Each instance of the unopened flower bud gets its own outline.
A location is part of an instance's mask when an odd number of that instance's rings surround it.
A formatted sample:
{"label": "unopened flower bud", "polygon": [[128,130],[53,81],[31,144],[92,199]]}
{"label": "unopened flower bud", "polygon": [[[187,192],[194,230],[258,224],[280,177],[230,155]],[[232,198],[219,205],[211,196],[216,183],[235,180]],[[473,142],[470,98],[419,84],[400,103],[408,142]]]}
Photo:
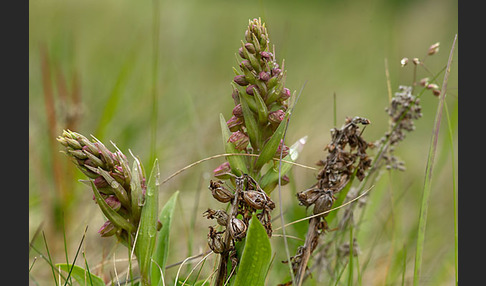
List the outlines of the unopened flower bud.
{"label": "unopened flower bud", "polygon": [[212,181],[211,179],[209,189],[212,193],[213,197],[217,200],[223,203],[225,203],[229,202],[234,198],[234,194],[223,186],[222,187],[223,182],[221,181]]}
{"label": "unopened flower bud", "polygon": [[273,68],[271,72],[272,74],[272,76],[277,76],[281,73],[281,69],[277,67],[275,68]]}
{"label": "unopened flower bud", "polygon": [[245,46],[245,47],[249,53],[254,54],[255,54],[256,50],[254,45],[250,43],[246,43]]}
{"label": "unopened flower bud", "polygon": [[[329,211],[332,207],[334,200],[333,196],[331,191],[325,191],[322,195],[321,194],[315,202],[313,212],[314,214],[318,214],[324,212]],[[327,213],[323,215],[326,217]]]}
{"label": "unopened flower bud", "polygon": [[280,100],[283,101],[287,99],[291,96],[290,91],[288,88],[283,88],[282,92],[280,94]]}
{"label": "unopened flower bud", "polygon": [[108,237],[113,235],[116,233],[117,229],[110,220],[106,221],[98,231],[99,234],[103,237]]}
{"label": "unopened flower bud", "polygon": [[250,62],[248,60],[244,60],[240,63],[240,67],[243,68],[243,67],[249,70],[250,71],[252,71],[254,69]]}
{"label": "unopened flower bud", "polygon": [[250,83],[246,80],[245,75],[238,75],[234,77],[234,82],[241,86],[245,86],[249,84]]}
{"label": "unopened flower bud", "polygon": [[237,117],[243,117],[243,113],[241,104],[238,104],[233,108],[232,113],[233,115]]}
{"label": "unopened flower bud", "polygon": [[282,139],[277,149],[274,157],[279,158],[282,154],[282,158],[286,157],[289,153],[290,148],[283,143],[283,141]]}
{"label": "unopened flower bud", "polygon": [[400,64],[401,62],[401,67],[403,67],[407,65],[409,61],[410,60],[406,57],[405,57],[401,59]]}
{"label": "unopened flower bud", "polygon": [[282,110],[278,110],[269,113],[268,118],[269,122],[270,122],[275,125],[279,125],[282,120],[283,120],[285,116],[285,112]]}
{"label": "unopened flower bud", "polygon": [[246,235],[246,231],[247,227],[243,221],[237,218],[232,218],[230,222],[229,227],[230,234],[233,239],[238,240],[242,238]]}
{"label": "unopened flower bud", "polygon": [[244,54],[243,48],[240,47],[238,51],[238,55],[239,54],[241,58],[246,59],[245,52]]}
{"label": "unopened flower bud", "polygon": [[435,96],[439,96],[441,92],[441,90],[439,89],[433,89],[433,91],[432,91]]}
{"label": "unopened flower bud", "polygon": [[229,177],[229,175],[227,174],[231,173],[231,168],[229,162],[225,162],[219,166],[215,169],[213,171],[213,176],[219,179],[228,179]]}
{"label": "unopened flower bud", "polygon": [[428,51],[428,55],[432,55],[436,54],[439,50],[439,47],[440,43],[438,42],[434,44],[429,47]]}
{"label": "unopened flower bud", "polygon": [[246,89],[246,93],[249,95],[254,95],[254,88],[257,89],[259,88],[255,85],[249,85]]}
{"label": "unopened flower bud", "polygon": [[265,71],[261,71],[259,75],[259,79],[265,82],[269,80],[270,79],[270,75],[266,72]]}
{"label": "unopened flower bud", "polygon": [[420,63],[420,59],[418,58],[413,58],[412,62],[416,65],[419,65]]}
{"label": "unopened flower bud", "polygon": [[272,54],[273,53],[262,51],[264,52],[262,52],[259,54],[263,57],[262,58],[268,61],[269,60],[271,60]]}
{"label": "unopened flower bud", "polygon": [[285,175],[281,177],[281,184],[282,186],[288,184],[290,182],[290,178],[286,175]]}
{"label": "unopened flower bud", "polygon": [[228,142],[235,144],[236,149],[240,151],[245,149],[248,146],[249,142],[249,137],[244,133],[238,130],[238,131],[231,133],[233,134],[229,137]]}
{"label": "unopened flower bud", "polygon": [[121,205],[121,203],[116,196],[112,195],[109,195],[105,200],[105,201],[113,210],[118,211],[120,209]]}
{"label": "unopened flower bud", "polygon": [[241,117],[232,116],[227,122],[227,125],[230,130],[230,131],[234,132],[240,129],[243,123],[243,118]]}

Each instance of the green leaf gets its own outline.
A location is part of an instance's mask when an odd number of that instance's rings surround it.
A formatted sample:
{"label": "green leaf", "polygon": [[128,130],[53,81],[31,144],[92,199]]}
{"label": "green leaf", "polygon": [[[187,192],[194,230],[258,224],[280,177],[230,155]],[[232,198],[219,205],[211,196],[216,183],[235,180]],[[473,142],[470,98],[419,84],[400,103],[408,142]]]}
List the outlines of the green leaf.
{"label": "green leaf", "polygon": [[[236,148],[234,144],[228,142],[231,132],[227,126],[224,116],[220,113],[220,122],[222,133],[223,143],[225,148],[225,152],[230,153],[241,153]],[[227,159],[230,164],[232,171],[235,175],[240,176],[244,173],[248,173],[248,171],[245,162],[245,158],[242,156],[228,156]]]}
{"label": "green leaf", "polygon": [[148,182],[145,197],[145,201],[142,209],[138,236],[135,248],[142,278],[142,284],[147,285],[149,279],[151,258],[154,251],[157,231],[158,197],[159,175],[160,177],[158,160],[156,158]]}
{"label": "green leaf", "polygon": [[164,270],[168,255],[169,247],[169,238],[170,228],[173,216],[176,203],[179,195],[179,191],[176,191],[169,199],[165,204],[160,214],[159,219],[162,224],[162,227],[157,237],[156,248],[152,258],[156,262],[152,264],[151,280],[153,285],[158,285],[161,278],[161,274],[160,269]]}
{"label": "green leaf", "polygon": [[250,96],[245,93],[240,93],[240,102],[242,109],[245,124],[248,134],[252,147],[256,150],[260,150],[260,140],[261,136],[260,131],[260,127],[255,117],[248,104],[251,98],[249,98]]}
{"label": "green leaf", "polygon": [[245,244],[239,267],[235,280],[235,286],[244,285],[251,285],[255,286],[264,285],[267,272],[271,259],[271,245],[265,229],[259,220],[258,220],[254,214],[250,221]]}
{"label": "green leaf", "polygon": [[105,284],[101,278],[89,272],[83,268],[79,266],[75,265],[67,264],[62,263],[64,264],[56,264],[55,266],[68,273],[71,271],[71,276],[77,281],[79,285],[80,285],[103,286],[105,286]]}
{"label": "green leaf", "polygon": [[[295,143],[289,148],[289,153],[286,157],[282,159],[281,172],[281,176],[283,176],[289,172],[293,165],[285,162],[294,162],[296,161],[306,142],[308,136],[304,136]],[[279,171],[279,162],[277,161],[274,166],[274,167],[269,169],[261,178],[259,183],[261,188],[267,193],[271,193],[278,183]]]}
{"label": "green leaf", "polygon": [[255,164],[255,169],[258,170],[266,163],[273,158],[277,150],[284,133],[287,120],[289,114],[287,113],[271,137],[264,146]]}

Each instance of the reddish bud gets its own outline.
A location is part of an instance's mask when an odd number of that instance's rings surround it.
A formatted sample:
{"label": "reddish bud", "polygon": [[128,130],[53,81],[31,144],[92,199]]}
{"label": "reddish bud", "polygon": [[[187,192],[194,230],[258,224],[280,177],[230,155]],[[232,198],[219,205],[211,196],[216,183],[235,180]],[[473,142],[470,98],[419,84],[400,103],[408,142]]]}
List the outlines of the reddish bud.
{"label": "reddish bud", "polygon": [[231,173],[231,168],[229,162],[224,162],[224,163],[220,165],[215,169],[213,171],[213,176],[219,179],[225,179],[228,177],[229,179],[229,175],[227,174]]}
{"label": "reddish bud", "polygon": [[115,234],[117,230],[115,226],[109,220],[105,222],[99,230],[98,233],[103,237],[107,237],[111,236]]}
{"label": "reddish bud", "polygon": [[236,131],[229,137],[228,142],[235,144],[236,148],[236,149],[240,151],[245,149],[249,143],[249,138],[247,135],[240,131]]}
{"label": "reddish bud", "polygon": [[245,86],[249,84],[249,83],[246,79],[244,75],[238,75],[234,77],[234,82],[241,86]]}
{"label": "reddish bud", "polygon": [[261,73],[260,71],[259,78],[259,79],[266,82],[267,81],[270,79],[270,75],[267,72],[263,71]]}
{"label": "reddish bud", "polygon": [[270,112],[268,116],[268,120],[273,124],[275,125],[279,125],[282,120],[283,120],[285,116],[285,112],[281,110],[277,110],[277,111]]}
{"label": "reddish bud", "polygon": [[233,115],[237,117],[243,117],[242,107],[241,104],[238,104],[233,108],[232,113]]}
{"label": "reddish bud", "polygon": [[254,54],[255,54],[256,50],[253,44],[249,43],[247,43],[246,42],[245,47],[249,53]]}
{"label": "reddish bud", "polygon": [[280,100],[283,101],[287,99],[291,96],[290,91],[288,88],[283,88],[282,92],[280,94]]}
{"label": "reddish bud", "polygon": [[227,121],[227,125],[230,130],[230,131],[234,132],[240,129],[243,123],[244,122],[242,117],[239,117],[233,116]]}
{"label": "reddish bud", "polygon": [[246,89],[246,93],[249,95],[254,95],[254,88],[257,89],[259,88],[255,85],[249,85]]}

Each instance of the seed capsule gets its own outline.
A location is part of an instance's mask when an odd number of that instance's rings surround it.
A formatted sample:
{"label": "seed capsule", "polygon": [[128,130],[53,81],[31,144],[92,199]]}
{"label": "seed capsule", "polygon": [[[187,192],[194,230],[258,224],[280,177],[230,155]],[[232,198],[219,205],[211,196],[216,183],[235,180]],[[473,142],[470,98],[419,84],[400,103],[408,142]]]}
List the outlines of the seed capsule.
{"label": "seed capsule", "polygon": [[220,232],[216,232],[213,227],[210,226],[210,231],[208,234],[208,244],[211,250],[216,253],[221,253],[225,251],[225,245],[222,234]]}
{"label": "seed capsule", "polygon": [[233,239],[238,240],[242,238],[246,235],[246,231],[247,227],[243,221],[239,219],[235,218],[232,218],[230,222],[229,228],[230,234]]}
{"label": "seed capsule", "polygon": [[224,187],[223,186],[222,187],[223,181],[216,181],[216,182],[211,180],[210,183],[209,189],[210,189],[214,198],[219,201],[223,203],[226,203],[230,201],[234,198],[234,194],[230,191]]}
{"label": "seed capsule", "polygon": [[216,219],[218,224],[222,226],[227,226],[227,221],[228,223],[229,216],[225,211],[221,210],[215,210],[209,209],[203,214],[209,219]]}
{"label": "seed capsule", "polygon": [[309,206],[315,203],[315,202],[319,197],[321,193],[321,190],[317,188],[312,188],[304,191],[300,192],[296,194],[298,199],[300,203],[300,205]]}
{"label": "seed capsule", "polygon": [[[331,191],[325,191],[315,202],[313,213],[318,214],[324,212],[329,211],[332,207],[334,200],[333,196]],[[327,213],[323,215],[324,216],[328,215],[327,214]]]}
{"label": "seed capsule", "polygon": [[246,191],[244,192],[243,193],[243,198],[247,204],[256,209],[263,209],[265,206],[267,202],[266,198],[262,192],[254,191]]}

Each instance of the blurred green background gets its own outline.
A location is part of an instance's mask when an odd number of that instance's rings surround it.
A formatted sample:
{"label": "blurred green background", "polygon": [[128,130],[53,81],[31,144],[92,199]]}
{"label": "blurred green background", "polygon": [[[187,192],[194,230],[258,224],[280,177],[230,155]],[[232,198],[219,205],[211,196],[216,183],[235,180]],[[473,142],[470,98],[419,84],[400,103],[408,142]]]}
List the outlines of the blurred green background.
{"label": "blurred green background", "polygon": [[[412,64],[400,68],[400,58],[424,58],[430,45],[440,41],[440,53],[426,59],[426,68],[434,74],[446,66],[458,23],[457,0],[281,1],[113,1],[73,1],[46,0],[29,2],[29,241],[39,228],[44,232],[54,263],[65,262],[63,234],[66,238],[69,261],[73,259],[86,226],[88,230],[82,248],[93,272],[113,273],[113,251],[118,259],[126,258],[124,247],[116,247],[114,238],[102,239],[96,232],[104,221],[102,214],[92,200],[92,191],[76,180],[84,178],[61,152],[55,139],[66,127],[87,136],[93,134],[112,150],[110,139],[127,155],[130,150],[141,158],[146,168],[150,168],[154,100],[156,94],[156,155],[159,159],[163,178],[198,160],[224,152],[219,125],[219,112],[229,119],[234,104],[231,95],[232,67],[237,66],[236,55],[249,19],[261,17],[266,24],[279,62],[284,59],[287,72],[286,87],[293,91],[304,89],[292,116],[286,139],[289,145],[307,134],[308,141],[297,162],[310,166],[327,156],[323,149],[330,139],[330,129],[334,127],[333,94],[337,96],[337,126],[341,125],[346,116],[361,116],[372,120],[363,137],[371,142],[379,139],[387,129],[388,120],[384,109],[388,103],[387,79],[385,73],[385,59],[388,63],[392,91],[396,92],[399,85],[411,85],[414,77]],[[416,122],[416,128],[396,150],[396,154],[406,162],[406,172],[385,172],[368,199],[369,206],[358,239],[364,261],[367,256],[370,264],[362,274],[363,285],[392,285],[401,281],[401,258],[406,262],[405,282],[410,283],[413,272],[416,233],[427,157],[438,99],[427,91],[422,98],[423,117]],[[430,202],[421,281],[427,285],[450,285],[454,283],[454,250],[452,176],[457,159],[457,146],[458,62],[456,45],[446,101],[453,129],[453,148],[448,140],[447,125],[442,123]],[[182,191],[171,234],[171,244],[168,265],[207,250],[206,236],[210,222],[201,216],[204,209],[222,207],[210,197],[207,188],[212,170],[224,161],[220,158],[205,162],[180,174],[160,188],[161,205],[176,190]],[[314,184],[316,172],[295,167],[292,175],[293,183],[283,188],[283,208],[288,212],[287,221],[302,217],[306,214],[294,198],[294,193]],[[38,259],[30,271],[31,285],[53,285],[52,274],[46,262]],[[279,262],[286,259],[284,251],[277,251],[268,285],[280,284],[289,269]],[[40,233],[33,242],[37,249],[46,251]],[[215,257],[206,264],[201,277],[209,275]],[[288,230],[291,234],[303,237],[299,230],[305,223]],[[276,237],[271,239],[275,249],[282,247],[282,239]],[[424,69],[418,69],[416,78],[431,77]],[[39,254],[30,250],[29,266]],[[176,267],[167,272],[168,279],[175,277]],[[290,252],[294,253],[299,241],[292,241]],[[127,264],[122,260],[117,266],[120,272]],[[317,273],[308,283],[319,283]],[[443,72],[436,81],[441,86]],[[155,33],[160,41],[154,45]]]}

